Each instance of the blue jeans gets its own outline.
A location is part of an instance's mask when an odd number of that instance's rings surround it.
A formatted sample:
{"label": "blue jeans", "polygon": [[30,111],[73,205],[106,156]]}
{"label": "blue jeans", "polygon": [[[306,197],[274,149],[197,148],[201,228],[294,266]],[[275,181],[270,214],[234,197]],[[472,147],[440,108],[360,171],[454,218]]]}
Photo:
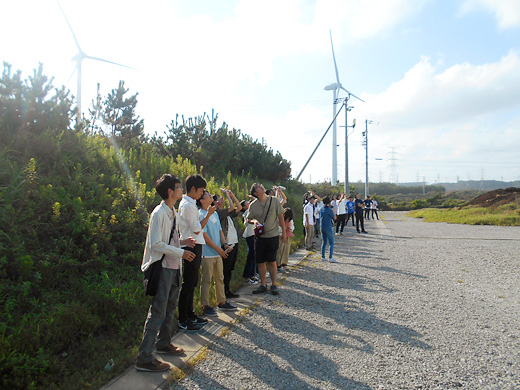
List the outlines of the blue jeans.
{"label": "blue jeans", "polygon": [[250,278],[254,276],[255,276],[255,269],[256,265],[255,256],[255,237],[253,234],[252,236],[246,237],[246,241],[248,248],[246,263],[244,267],[243,276],[245,278]]}
{"label": "blue jeans", "polygon": [[334,249],[334,236],[332,226],[326,228],[322,227],[322,247],[321,245],[322,258],[325,258],[325,256],[327,241],[329,242],[329,258],[332,258],[333,253]]}

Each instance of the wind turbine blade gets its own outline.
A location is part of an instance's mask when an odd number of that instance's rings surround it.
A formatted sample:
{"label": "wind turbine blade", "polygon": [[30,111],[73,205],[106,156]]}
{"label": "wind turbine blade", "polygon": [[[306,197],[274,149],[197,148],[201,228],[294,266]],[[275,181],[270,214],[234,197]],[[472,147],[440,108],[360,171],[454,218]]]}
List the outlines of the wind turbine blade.
{"label": "wind turbine blade", "polygon": [[67,86],[75,73],[77,69],[77,66],[75,66],[73,71],[67,81],[65,85]]}
{"label": "wind turbine blade", "polygon": [[337,66],[334,52],[332,39],[331,30],[329,30],[330,34],[331,44],[333,57],[335,70],[337,83],[339,85],[341,85],[339,78],[339,75]]}
{"label": "wind turbine blade", "polygon": [[137,69],[128,66],[117,63],[107,60],[98,57],[94,57],[86,55],[84,58],[108,63],[123,67],[135,70]]}
{"label": "wind turbine blade", "polygon": [[56,0],[59,7],[62,13],[69,28],[72,34],[74,40],[80,53],[82,53],[82,49],[81,48],[74,32],[67,18],[65,13],[60,4],[58,0]]}
{"label": "wind turbine blade", "polygon": [[350,95],[356,98],[362,102],[366,102],[365,101],[353,94],[346,89],[342,86],[341,85],[341,89],[342,89]]}

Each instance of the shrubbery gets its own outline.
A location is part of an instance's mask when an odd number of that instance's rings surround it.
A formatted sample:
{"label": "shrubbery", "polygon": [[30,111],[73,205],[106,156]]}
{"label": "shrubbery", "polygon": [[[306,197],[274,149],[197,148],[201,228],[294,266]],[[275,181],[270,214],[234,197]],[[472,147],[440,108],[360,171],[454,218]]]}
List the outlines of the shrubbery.
{"label": "shrubbery", "polygon": [[[143,295],[140,266],[149,213],[160,200],[154,189],[154,181],[165,172],[184,178],[201,170],[185,157],[161,154],[156,142],[140,136],[120,149],[118,136],[109,136],[85,127],[69,128],[72,103],[66,90],[54,90],[40,68],[28,81],[23,81],[19,72],[13,74],[6,64],[0,84],[0,387],[8,389],[27,389],[98,388],[112,376],[134,362],[149,299]],[[240,198],[244,200],[254,179],[250,176],[223,175],[216,178],[205,173],[210,192],[216,192],[222,185],[230,188]],[[110,373],[103,368],[110,359],[114,359],[115,367]],[[232,283],[241,284],[241,272],[235,272]],[[243,266],[245,243],[242,248],[237,270]],[[289,194],[293,206],[302,204]],[[296,215],[302,216],[299,207],[295,207]],[[287,186],[300,189],[297,182]]]}

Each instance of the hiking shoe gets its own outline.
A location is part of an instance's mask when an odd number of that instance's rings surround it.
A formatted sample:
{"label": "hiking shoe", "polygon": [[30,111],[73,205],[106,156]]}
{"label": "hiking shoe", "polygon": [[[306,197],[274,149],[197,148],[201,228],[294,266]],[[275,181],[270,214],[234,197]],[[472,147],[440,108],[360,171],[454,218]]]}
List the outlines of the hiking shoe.
{"label": "hiking shoe", "polygon": [[197,325],[193,323],[190,321],[185,321],[183,322],[178,322],[178,325],[179,329],[184,331],[187,333],[194,333],[198,331],[202,328],[203,325]]}
{"label": "hiking shoe", "polygon": [[226,301],[225,303],[221,304],[218,305],[218,309],[222,311],[234,311],[238,308],[232,305]]}
{"label": "hiking shoe", "polygon": [[225,293],[226,298],[237,298],[241,295],[237,294],[236,294],[230,291],[229,291]]}
{"label": "hiking shoe", "polygon": [[270,291],[272,295],[278,295],[279,293],[278,287],[276,285],[272,285]]}
{"label": "hiking shoe", "polygon": [[249,278],[251,279],[248,279],[247,283],[250,284],[258,284],[259,282],[253,278]]}
{"label": "hiking shoe", "polygon": [[193,317],[195,318],[190,318],[189,321],[190,322],[193,324],[200,326],[202,326],[208,323],[208,320],[197,316]]}
{"label": "hiking shoe", "polygon": [[208,316],[209,316],[213,317],[218,315],[217,313],[212,307],[208,306],[204,306],[203,309],[203,315]]}
{"label": "hiking shoe", "polygon": [[362,233],[368,233],[364,230],[362,230]]}
{"label": "hiking shoe", "polygon": [[154,359],[153,361],[146,363],[136,363],[135,368],[135,369],[139,371],[154,372],[159,372],[168,370],[172,367],[170,364]]}
{"label": "hiking shoe", "polygon": [[174,346],[173,344],[169,344],[169,345],[163,348],[157,349],[156,350],[157,353],[162,354],[166,354],[174,356],[176,356],[184,354],[184,349],[179,347]]}
{"label": "hiking shoe", "polygon": [[267,292],[267,286],[260,284],[257,289],[253,290],[253,294],[259,294]]}
{"label": "hiking shoe", "polygon": [[336,262],[338,261],[333,258],[329,258],[329,262],[334,263],[338,263]]}

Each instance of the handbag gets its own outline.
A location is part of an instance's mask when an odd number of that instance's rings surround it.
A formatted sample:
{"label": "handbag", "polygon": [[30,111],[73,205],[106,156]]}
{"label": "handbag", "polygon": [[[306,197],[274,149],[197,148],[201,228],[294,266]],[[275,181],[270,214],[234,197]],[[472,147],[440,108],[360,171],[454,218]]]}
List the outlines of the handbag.
{"label": "handbag", "polygon": [[[157,261],[153,262],[150,266],[144,273],[143,285],[144,287],[145,295],[152,296],[156,295],[162,271],[162,261],[166,255],[164,253],[161,258]],[[173,224],[168,242],[169,245],[174,233],[176,224],[176,219],[174,219]]]}
{"label": "handbag", "polygon": [[[259,224],[255,227],[254,231],[255,237],[258,237],[265,233],[265,227],[263,224]],[[263,223],[266,220],[269,212],[272,201],[272,197],[270,197],[270,200],[266,215],[265,216],[263,219]]]}

